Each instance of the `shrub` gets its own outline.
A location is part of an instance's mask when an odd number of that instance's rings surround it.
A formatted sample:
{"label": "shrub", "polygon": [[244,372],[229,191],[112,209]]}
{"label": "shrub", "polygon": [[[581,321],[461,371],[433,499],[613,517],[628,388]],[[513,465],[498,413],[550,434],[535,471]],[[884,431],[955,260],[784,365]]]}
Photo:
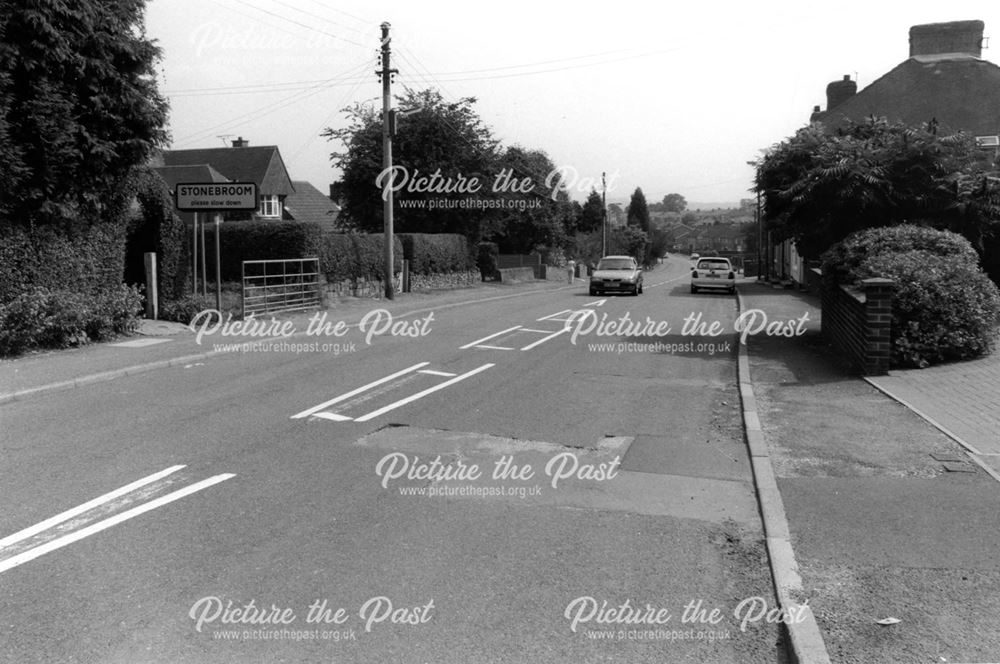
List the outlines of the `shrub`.
{"label": "shrub", "polygon": [[[161,320],[175,321],[187,325],[198,314],[203,311],[216,309],[217,301],[214,293],[204,296],[199,294],[191,295],[162,303],[158,313]],[[224,319],[229,315],[238,320],[242,314],[242,294],[230,288],[224,288],[222,292],[222,308],[221,312]]]}
{"label": "shrub", "polygon": [[121,285],[103,290],[95,296],[71,291],[53,291],[43,287],[33,287],[0,307],[0,355],[12,355],[34,348],[63,348],[93,341],[105,340],[117,334],[134,332],[139,326],[138,315],[142,308],[142,294],[138,289]]}
{"label": "shrub", "polygon": [[477,265],[481,273],[483,281],[488,281],[497,279],[499,274],[499,249],[497,244],[492,242],[480,242],[477,246]]}
{"label": "shrub", "polygon": [[994,347],[1000,315],[1000,291],[978,266],[977,254],[967,240],[954,233],[910,226],[898,226],[863,231],[850,236],[823,255],[824,278],[830,287],[840,283],[856,285],[863,279],[877,277],[893,279],[895,283],[891,336],[893,365],[924,367],[936,362],[971,358],[990,352]]}
{"label": "shrub", "polygon": [[425,275],[465,272],[475,267],[470,252],[469,243],[465,236],[458,234],[431,234],[416,233],[412,234],[397,234],[402,244],[404,258],[410,261],[410,273]]}
{"label": "shrub", "polygon": [[[323,240],[322,228],[318,223],[295,221],[230,221],[220,224],[221,271],[222,281],[240,281],[242,277],[242,262],[248,260],[294,259],[320,256]],[[210,224],[206,229],[207,263],[209,267],[209,280],[214,282],[214,229]]]}
{"label": "shrub", "polygon": [[[320,260],[320,269],[325,275],[328,282],[365,279],[378,280],[383,277],[384,255],[384,234],[326,233],[321,237]],[[399,238],[394,237],[394,272],[401,271],[404,250]]]}
{"label": "shrub", "polygon": [[978,264],[978,255],[967,239],[956,233],[908,224],[868,229],[851,235],[835,245],[822,256],[822,272],[828,284],[843,283],[854,283],[858,281],[857,271],[862,262],[871,256],[889,252],[925,251],[937,256],[952,256],[965,263],[974,266]]}

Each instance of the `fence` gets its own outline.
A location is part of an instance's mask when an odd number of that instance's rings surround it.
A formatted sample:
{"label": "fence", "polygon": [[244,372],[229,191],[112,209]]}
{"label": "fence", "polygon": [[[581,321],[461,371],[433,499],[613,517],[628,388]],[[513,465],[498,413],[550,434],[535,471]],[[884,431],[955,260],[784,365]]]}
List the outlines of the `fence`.
{"label": "fence", "polygon": [[321,306],[318,257],[280,260],[260,260],[242,261],[243,309],[244,318],[252,314],[305,310]]}

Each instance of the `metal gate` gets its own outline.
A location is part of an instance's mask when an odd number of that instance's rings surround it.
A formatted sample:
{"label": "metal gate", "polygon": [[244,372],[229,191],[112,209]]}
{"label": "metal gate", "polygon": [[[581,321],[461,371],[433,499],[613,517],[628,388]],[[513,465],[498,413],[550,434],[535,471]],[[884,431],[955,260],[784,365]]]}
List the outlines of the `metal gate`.
{"label": "metal gate", "polygon": [[253,314],[306,310],[321,306],[319,275],[319,258],[311,258],[276,260],[259,260],[243,261],[242,268],[243,302],[243,317]]}

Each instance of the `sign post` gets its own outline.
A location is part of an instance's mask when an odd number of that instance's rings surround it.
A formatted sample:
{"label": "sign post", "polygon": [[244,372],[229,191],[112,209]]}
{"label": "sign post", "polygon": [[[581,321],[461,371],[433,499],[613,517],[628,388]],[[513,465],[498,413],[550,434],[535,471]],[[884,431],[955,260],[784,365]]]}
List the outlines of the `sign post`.
{"label": "sign post", "polygon": [[[175,204],[178,211],[195,213],[193,258],[194,268],[194,292],[197,293],[197,271],[198,253],[197,244],[199,212],[214,212],[215,232],[215,260],[217,309],[221,312],[221,273],[220,228],[222,213],[234,211],[254,211],[258,209],[258,186],[252,182],[209,182],[205,183],[177,183],[175,190]],[[207,249],[204,240],[204,225],[202,225],[202,253],[203,293],[207,295],[207,272],[205,264]]]}

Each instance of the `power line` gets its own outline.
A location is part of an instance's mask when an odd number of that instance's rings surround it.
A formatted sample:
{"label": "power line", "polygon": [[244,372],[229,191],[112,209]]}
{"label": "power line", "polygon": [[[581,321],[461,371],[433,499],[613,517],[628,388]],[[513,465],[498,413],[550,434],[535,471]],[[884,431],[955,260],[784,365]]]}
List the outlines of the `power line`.
{"label": "power line", "polygon": [[343,37],[295,20],[256,6],[244,0],[233,0],[233,1],[252,9],[306,29],[349,43],[359,46],[367,48],[365,44]]}

